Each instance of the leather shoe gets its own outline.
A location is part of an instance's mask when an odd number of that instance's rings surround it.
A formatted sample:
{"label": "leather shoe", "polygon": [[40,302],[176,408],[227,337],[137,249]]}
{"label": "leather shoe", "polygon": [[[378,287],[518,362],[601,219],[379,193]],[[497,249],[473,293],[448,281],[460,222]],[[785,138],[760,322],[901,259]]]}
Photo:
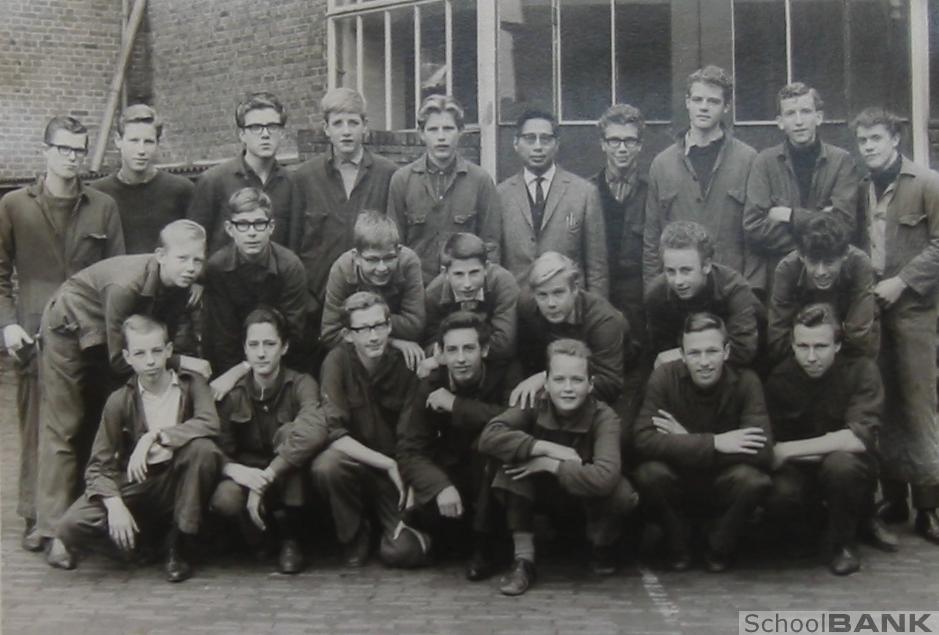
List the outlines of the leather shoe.
{"label": "leather shoe", "polygon": [[860,569],[860,559],[856,548],[845,545],[846,546],[837,547],[829,564],[829,568],[833,574],[841,576],[852,574]]}
{"label": "leather shoe", "polygon": [[358,530],[352,541],[345,546],[345,562],[346,566],[356,568],[364,566],[368,561],[371,543],[371,530],[369,521],[362,520]]}
{"label": "leather shoe", "polygon": [[192,569],[190,565],[186,560],[182,558],[178,548],[172,546],[168,553],[164,569],[167,582],[177,583],[181,582],[191,577],[192,573]]}
{"label": "leather shoe", "polygon": [[690,553],[683,551],[674,553],[670,556],[667,564],[669,569],[676,572],[683,572],[689,570],[692,565],[692,559]]}
{"label": "leather shoe", "polygon": [[729,556],[724,555],[711,550],[705,551],[704,559],[705,569],[711,573],[722,573],[729,569],[731,565]]}
{"label": "leather shoe", "polygon": [[883,500],[876,506],[876,515],[887,523],[899,523],[908,522],[910,515],[910,510],[908,504],[905,500],[897,501]]}
{"label": "leather shoe", "polygon": [[492,576],[495,571],[495,564],[488,549],[481,547],[476,547],[469,561],[466,566],[465,574],[468,581],[479,581],[484,580]]}
{"label": "leather shoe", "polygon": [[31,552],[37,552],[42,551],[45,545],[45,539],[39,532],[35,526],[35,523],[27,521],[21,540],[21,547],[25,550]]}
{"label": "leather shoe", "polygon": [[899,540],[896,534],[888,529],[880,518],[873,516],[861,522],[859,529],[859,534],[861,538],[876,549],[886,552],[896,552],[899,547]]}
{"label": "leather shoe", "polygon": [[616,572],[617,566],[615,550],[612,546],[593,546],[590,563],[591,570],[594,574],[600,576],[608,576],[612,575]]}
{"label": "leather shoe", "polygon": [[303,570],[304,566],[304,558],[303,553],[297,541],[293,539],[284,539],[281,544],[278,562],[278,568],[280,573],[285,574],[296,574]]}
{"label": "leather shoe", "polygon": [[921,536],[927,540],[935,544],[939,544],[939,515],[935,509],[920,509],[917,513],[915,521],[915,531]]}
{"label": "leather shoe", "polygon": [[534,563],[528,560],[516,557],[512,570],[501,578],[499,590],[502,594],[510,596],[517,596],[526,592],[534,582],[536,576]]}
{"label": "leather shoe", "polygon": [[48,551],[46,555],[46,560],[49,565],[55,568],[70,570],[74,569],[76,566],[75,556],[71,553],[63,542],[57,538],[51,541]]}

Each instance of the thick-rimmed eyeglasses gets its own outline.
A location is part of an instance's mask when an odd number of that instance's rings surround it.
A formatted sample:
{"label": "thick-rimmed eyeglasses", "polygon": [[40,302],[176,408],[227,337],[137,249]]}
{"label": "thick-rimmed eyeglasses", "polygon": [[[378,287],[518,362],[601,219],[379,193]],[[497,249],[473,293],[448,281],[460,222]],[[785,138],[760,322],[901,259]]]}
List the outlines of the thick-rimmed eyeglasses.
{"label": "thick-rimmed eyeglasses", "polygon": [[382,322],[374,324],[357,326],[358,327],[349,327],[349,330],[358,334],[363,334],[380,333],[390,328],[390,322],[386,320]]}
{"label": "thick-rimmed eyeglasses", "polygon": [[627,149],[637,149],[641,144],[641,140],[634,138],[628,138],[608,137],[603,140],[609,145],[614,148],[624,147]]}
{"label": "thick-rimmed eyeglasses", "polygon": [[267,219],[266,220],[246,221],[230,221],[231,225],[240,233],[246,233],[252,228],[257,232],[262,232],[268,229],[271,225],[271,221]]}
{"label": "thick-rimmed eyeglasses", "polygon": [[281,133],[284,129],[284,125],[280,123],[272,123],[268,124],[253,124],[245,125],[242,129],[259,136],[265,132],[272,135]]}
{"label": "thick-rimmed eyeglasses", "polygon": [[77,158],[84,158],[88,153],[87,148],[81,148],[55,144],[49,144],[49,148],[54,148],[60,156],[65,157],[73,156]]}

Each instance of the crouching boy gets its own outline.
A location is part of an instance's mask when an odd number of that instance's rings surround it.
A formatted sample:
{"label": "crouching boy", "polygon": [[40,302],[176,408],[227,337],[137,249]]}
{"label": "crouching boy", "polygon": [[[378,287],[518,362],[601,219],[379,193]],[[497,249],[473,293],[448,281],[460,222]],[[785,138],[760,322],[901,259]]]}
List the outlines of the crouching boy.
{"label": "crouching boy", "polygon": [[624,518],[638,504],[638,495],[621,473],[620,420],[611,408],[593,396],[593,376],[590,366],[590,351],[582,341],[560,338],[548,345],[545,391],[530,409],[513,408],[496,417],[484,428],[479,440],[479,451],[502,462],[492,486],[504,500],[508,528],[512,533],[515,551],[513,569],[501,580],[500,591],[507,595],[519,595],[527,591],[535,577],[533,518],[536,508],[547,507],[550,511],[569,510],[573,506],[582,508],[586,517],[586,529],[592,548],[592,568],[597,574],[608,575],[615,571],[614,544],[620,536]]}
{"label": "crouching boy", "polygon": [[156,528],[166,520],[172,520],[166,541],[167,553],[165,568],[166,580],[179,583],[192,575],[185,551],[188,539],[198,533],[205,508],[217,482],[223,457],[213,440],[220,429],[211,391],[203,377],[183,370],[175,372],[165,366],[172,352],[165,325],[148,317],[133,315],[123,322],[122,329],[124,340],[123,357],[135,373],[127,384],[110,395],[106,403],[85,475],[86,487],[84,495],[71,505],[59,523],[47,560],[54,567],[70,569],[75,567],[74,551],[106,533],[122,551],[135,550],[141,531]]}
{"label": "crouching boy", "polygon": [[288,351],[288,325],[284,316],[274,309],[263,307],[250,312],[244,322],[244,354],[249,370],[247,375],[238,381],[220,405],[221,445],[227,459],[221,471],[225,477],[215,490],[211,500],[212,510],[226,517],[240,519],[242,527],[256,537],[256,530],[265,531],[270,521],[280,538],[279,571],[286,574],[299,573],[304,567],[304,557],[299,543],[302,521],[301,513],[305,497],[305,475],[309,473],[310,459],[325,447],[327,434],[316,381],[311,377],[286,367],[281,361]]}

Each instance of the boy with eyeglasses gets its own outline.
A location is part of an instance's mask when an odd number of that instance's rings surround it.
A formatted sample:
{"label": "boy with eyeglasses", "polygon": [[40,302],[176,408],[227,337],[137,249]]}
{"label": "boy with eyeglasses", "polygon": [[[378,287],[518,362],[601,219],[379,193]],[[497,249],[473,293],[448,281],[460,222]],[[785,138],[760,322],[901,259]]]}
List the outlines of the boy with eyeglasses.
{"label": "boy with eyeglasses", "polygon": [[648,183],[646,177],[640,173],[638,160],[642,149],[642,140],[645,124],[644,117],[639,109],[627,104],[614,104],[601,117],[597,125],[601,134],[600,145],[606,159],[605,165],[591,180],[598,188],[605,227],[610,286],[610,303],[625,315],[634,333],[645,333],[645,321],[643,307],[642,260],[643,229],[645,214],[645,202]]}
{"label": "boy with eyeglasses", "polygon": [[306,272],[298,256],[285,247],[271,241],[277,222],[272,218],[271,199],[258,188],[244,188],[234,193],[227,204],[228,218],[225,222],[225,231],[232,240],[209,258],[205,274],[203,352],[218,376],[212,385],[218,397],[228,392],[249,370],[243,360],[243,349],[240,333],[243,320],[260,305],[276,308],[285,318],[292,338],[300,338],[304,332],[308,299]]}
{"label": "boy with eyeglasses", "polygon": [[[87,151],[87,130],[79,121],[70,117],[54,117],[47,124],[44,135],[46,171],[34,184],[7,194],[0,200],[0,327],[3,333],[3,345],[12,356],[18,380],[16,397],[21,446],[17,513],[26,521],[22,547],[32,552],[41,549],[43,543],[35,529],[35,497],[39,424],[39,390],[36,348],[36,340],[43,308],[60,284],[73,274],[99,260],[124,253],[123,231],[117,206],[110,197],[96,190],[83,188],[77,175]],[[14,270],[18,289],[14,294]]]}
{"label": "boy with eyeglasses", "polygon": [[425,299],[420,260],[414,251],[400,244],[398,227],[391,218],[377,211],[367,210],[359,215],[354,228],[354,247],[340,256],[331,267],[326,289],[320,340],[325,346],[333,348],[343,340],[342,307],[347,298],[360,291],[370,291],[380,296],[390,309],[390,345],[403,353],[409,368],[413,369],[424,359],[424,353],[419,343],[426,321]]}
{"label": "boy with eyeglasses", "polygon": [[343,545],[346,566],[362,567],[369,557],[371,546],[371,516],[377,516],[382,532],[380,557],[389,566],[415,566],[425,562],[430,543],[426,535],[403,524],[402,513],[407,497],[397,461],[396,447],[402,411],[417,385],[416,375],[408,371],[404,357],[390,345],[394,318],[382,297],[369,291],[358,291],[344,301],[340,315],[343,343],[330,351],[323,364],[321,375],[322,396],[330,445],[312,461],[312,474],[317,490],[330,506],[338,539]]}
{"label": "boy with eyeglasses", "polygon": [[127,254],[151,253],[157,246],[160,231],[166,224],[185,217],[194,189],[189,179],[156,168],[154,164],[157,158],[164,125],[153,109],[145,104],[136,104],[126,108],[118,119],[114,142],[121,155],[121,165],[118,171],[106,177],[93,181],[89,185],[111,196],[118,205],[124,230]]}
{"label": "boy with eyeglasses", "polygon": [[609,291],[609,273],[606,236],[598,191],[591,183],[557,166],[555,160],[560,147],[558,122],[552,114],[535,109],[522,114],[517,121],[513,148],[523,164],[523,170],[500,183],[497,189],[504,209],[502,228],[502,263],[522,285],[527,278],[535,260],[548,251],[560,252],[575,262],[582,272],[586,290],[606,298]]}
{"label": "boy with eyeglasses", "polygon": [[206,171],[198,182],[186,217],[203,225],[209,238],[207,254],[211,255],[228,242],[224,220],[226,216],[225,207],[234,192],[247,187],[254,187],[262,190],[271,198],[273,217],[277,224],[271,240],[298,252],[303,226],[303,221],[299,195],[287,171],[276,159],[276,153],[284,138],[287,116],[285,108],[276,96],[267,92],[249,93],[235,108],[235,122],[243,149],[240,155]]}

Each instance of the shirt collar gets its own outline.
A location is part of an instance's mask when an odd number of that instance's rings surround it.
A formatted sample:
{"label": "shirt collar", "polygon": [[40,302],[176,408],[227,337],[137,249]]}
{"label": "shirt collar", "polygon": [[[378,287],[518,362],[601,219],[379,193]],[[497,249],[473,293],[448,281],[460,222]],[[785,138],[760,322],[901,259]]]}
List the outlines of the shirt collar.
{"label": "shirt collar", "polygon": [[[151,391],[145,388],[138,377],[136,381],[138,390],[141,395],[147,395],[153,397],[163,397],[167,393],[159,394]],[[168,370],[170,377],[170,383],[167,389],[168,390],[174,387],[179,387],[179,379],[177,374],[174,370],[170,369]]]}
{"label": "shirt collar", "polygon": [[589,431],[596,413],[597,407],[596,399],[588,395],[585,401],[577,411],[567,416],[560,416],[546,392],[542,391],[539,402],[537,404],[538,412],[537,417],[538,425],[546,429],[582,433]]}
{"label": "shirt collar", "polygon": [[268,243],[267,254],[260,261],[249,263],[238,251],[235,245],[230,242],[219,250],[218,258],[220,267],[223,271],[230,272],[236,271],[238,267],[247,264],[255,264],[267,269],[271,274],[278,275],[278,271],[276,259],[274,253],[275,248],[273,242]]}
{"label": "shirt collar", "polygon": [[[243,176],[250,175],[254,175],[260,182],[260,177],[246,161],[246,150],[243,150],[239,156],[239,164],[235,172]],[[276,178],[282,177],[282,167],[277,159],[274,157],[268,180],[269,182]]]}
{"label": "shirt collar", "polygon": [[458,386],[453,380],[448,371],[447,380],[451,392],[455,394],[464,393],[483,386],[486,378],[486,364],[484,359],[482,365],[480,375],[474,383],[469,385]]}
{"label": "shirt collar", "polygon": [[360,146],[356,155],[351,159],[342,159],[336,155],[334,149],[330,148],[331,156],[331,161],[335,169],[339,170],[342,165],[347,164],[351,164],[357,169],[362,166],[365,153],[364,147]]}
{"label": "shirt collar", "polygon": [[245,379],[245,385],[248,396],[253,400],[258,401],[266,400],[279,393],[284,383],[285,370],[282,363],[274,383],[271,387],[263,389],[259,387],[253,378],[253,372],[249,372]]}
{"label": "shirt collar", "polygon": [[[557,167],[556,164],[552,164],[548,170],[540,176],[543,180],[543,185],[545,193],[549,189],[555,175]],[[530,171],[526,166],[523,170],[523,176],[525,183],[528,188],[531,188],[534,183],[539,176]]]}
{"label": "shirt collar", "polygon": [[[422,156],[410,164],[410,169],[417,173],[425,173],[429,172],[432,165],[426,152]],[[466,161],[461,154],[457,151],[453,165],[453,172],[458,174],[463,173],[467,173],[469,169]],[[433,173],[440,173],[434,166]]]}

